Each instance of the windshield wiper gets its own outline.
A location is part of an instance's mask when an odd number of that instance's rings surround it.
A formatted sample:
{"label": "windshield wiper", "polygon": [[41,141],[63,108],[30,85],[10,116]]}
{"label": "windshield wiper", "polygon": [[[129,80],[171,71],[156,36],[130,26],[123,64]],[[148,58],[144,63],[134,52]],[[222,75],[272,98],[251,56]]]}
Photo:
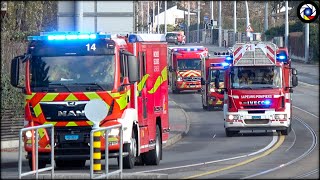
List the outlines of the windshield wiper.
{"label": "windshield wiper", "polygon": [[49,86],[52,85],[59,85],[65,87],[70,93],[71,91],[65,84],[61,83],[50,83]]}
{"label": "windshield wiper", "polygon": [[239,87],[239,89],[248,89],[253,90],[253,88],[248,86],[244,87]]}
{"label": "windshield wiper", "polygon": [[76,85],[88,85],[92,86],[93,85],[98,86],[101,90],[105,91],[105,89],[99,84],[95,82],[91,83],[73,83]]}

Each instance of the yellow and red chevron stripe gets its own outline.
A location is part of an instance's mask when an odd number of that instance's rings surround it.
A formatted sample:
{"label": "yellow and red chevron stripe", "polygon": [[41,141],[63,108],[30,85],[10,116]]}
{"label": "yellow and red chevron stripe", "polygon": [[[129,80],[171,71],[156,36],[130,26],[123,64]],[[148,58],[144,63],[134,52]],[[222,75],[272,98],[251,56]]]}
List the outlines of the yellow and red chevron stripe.
{"label": "yellow and red chevron stripe", "polygon": [[186,71],[179,71],[178,74],[182,77],[196,77],[201,76],[201,71],[195,70],[190,70]]}

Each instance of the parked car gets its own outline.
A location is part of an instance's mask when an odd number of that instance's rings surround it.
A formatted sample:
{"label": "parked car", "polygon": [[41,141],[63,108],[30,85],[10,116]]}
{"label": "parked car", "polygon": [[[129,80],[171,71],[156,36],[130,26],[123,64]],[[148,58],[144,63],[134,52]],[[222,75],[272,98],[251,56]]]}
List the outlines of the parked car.
{"label": "parked car", "polygon": [[166,41],[169,43],[173,43],[177,45],[181,44],[185,44],[185,36],[183,32],[168,32],[166,35]]}

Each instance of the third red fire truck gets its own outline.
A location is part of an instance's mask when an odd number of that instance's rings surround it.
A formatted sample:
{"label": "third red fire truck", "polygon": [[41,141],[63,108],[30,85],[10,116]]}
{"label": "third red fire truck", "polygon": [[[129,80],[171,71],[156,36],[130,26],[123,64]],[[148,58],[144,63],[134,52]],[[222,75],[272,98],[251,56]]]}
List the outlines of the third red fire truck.
{"label": "third red fire truck", "polygon": [[189,90],[193,90],[200,91],[201,87],[201,64],[200,66],[201,61],[200,56],[202,55],[207,56],[208,52],[208,49],[202,46],[185,46],[181,47],[168,47],[168,54],[169,76],[169,82],[171,89],[173,93],[178,93],[182,91]]}
{"label": "third red fire truck", "polygon": [[[229,52],[215,52],[213,56],[208,57],[202,56],[201,71],[201,83],[202,87],[201,92],[202,105],[203,109],[208,110],[212,110],[217,107],[218,108],[222,108],[223,106],[224,90],[222,89],[224,86],[224,75],[226,70],[229,66],[229,64],[225,62],[226,56],[230,55]],[[215,78],[217,74],[218,72],[219,74],[219,87],[221,88],[215,88]]]}
{"label": "third red fire truck", "polygon": [[[132,34],[125,37],[112,36],[107,34],[98,33],[54,32],[52,33],[45,33],[39,36],[30,36],[27,54],[12,59],[11,70],[11,84],[15,87],[21,88],[26,96],[25,103],[25,127],[36,126],[44,124],[53,124],[55,132],[55,147],[50,147],[50,132],[45,129],[39,129],[39,162],[38,167],[43,168],[49,163],[51,149],[54,148],[56,166],[61,167],[67,167],[84,166],[86,161],[90,159],[90,133],[93,123],[86,118],[84,108],[89,101],[96,99],[104,101],[108,108],[108,115],[100,123],[100,128],[122,123],[123,129],[123,144],[119,144],[119,130],[113,128],[109,134],[109,156],[115,158],[119,152],[119,146],[123,146],[124,155],[123,162],[124,168],[133,168],[136,162],[147,164],[157,165],[162,158],[162,145],[168,140],[169,132],[168,107],[167,58],[167,46],[164,35],[144,34]],[[24,136],[24,148],[28,153],[27,157],[31,169],[35,168],[32,162],[34,149],[31,145],[33,135],[31,131],[27,131]],[[25,66],[25,81],[24,85],[19,85],[19,66],[22,62]],[[102,153],[106,148],[104,134],[100,137]],[[103,153],[101,158],[105,158]]]}
{"label": "third red fire truck", "polygon": [[[226,61],[230,63],[230,67],[226,70],[225,77],[224,110],[224,124],[226,135],[231,136],[237,133],[241,130],[275,130],[286,136],[291,131],[292,121],[292,88],[298,85],[297,73],[296,69],[291,67],[291,60],[288,55],[288,50],[285,48],[278,48],[275,44],[267,42],[249,42],[247,43],[238,43],[234,45],[234,50],[232,56],[226,57]],[[215,85],[218,89],[218,81],[215,81]]]}

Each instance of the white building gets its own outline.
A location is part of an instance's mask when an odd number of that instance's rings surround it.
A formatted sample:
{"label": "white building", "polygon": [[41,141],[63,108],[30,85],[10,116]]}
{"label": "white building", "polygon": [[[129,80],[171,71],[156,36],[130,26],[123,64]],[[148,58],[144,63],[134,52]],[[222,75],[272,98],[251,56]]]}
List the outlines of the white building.
{"label": "white building", "polygon": [[[177,9],[177,6],[173,6],[172,8],[168,9],[167,8],[166,15],[166,24],[176,25],[176,19],[182,18],[183,19],[185,14],[186,22],[187,22],[188,15],[188,11],[181,10]],[[154,26],[153,25],[154,32],[156,29],[158,24],[165,24],[164,17],[164,11],[157,15],[156,15],[153,22]],[[190,13],[190,16],[192,16],[196,15],[196,13]],[[158,20],[158,18],[159,19],[159,23]],[[159,18],[158,17],[159,15]]]}

